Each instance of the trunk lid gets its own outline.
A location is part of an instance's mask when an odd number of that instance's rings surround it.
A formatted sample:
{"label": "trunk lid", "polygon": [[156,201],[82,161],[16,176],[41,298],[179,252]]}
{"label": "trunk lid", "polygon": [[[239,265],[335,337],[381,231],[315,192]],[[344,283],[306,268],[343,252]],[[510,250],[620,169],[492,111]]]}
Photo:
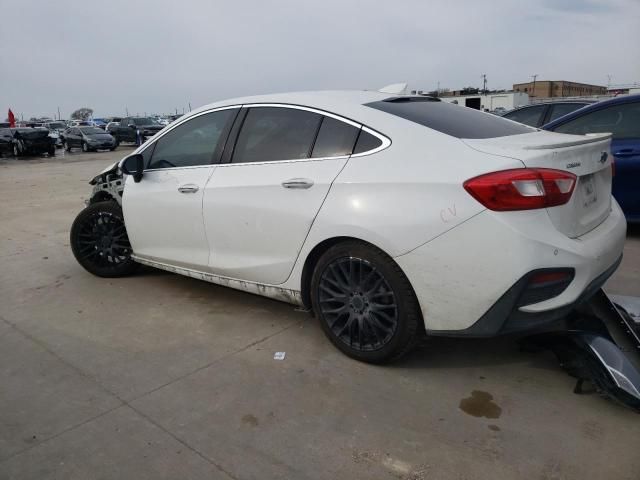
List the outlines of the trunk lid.
{"label": "trunk lid", "polygon": [[578,237],[592,230],[607,218],[611,210],[612,168],[612,157],[610,151],[611,134],[571,135],[542,131],[532,132],[534,133],[486,139],[463,139],[466,144],[479,151],[520,160],[527,168],[548,168],[570,172],[578,178],[571,198],[567,204],[546,209],[555,227],[570,238]]}

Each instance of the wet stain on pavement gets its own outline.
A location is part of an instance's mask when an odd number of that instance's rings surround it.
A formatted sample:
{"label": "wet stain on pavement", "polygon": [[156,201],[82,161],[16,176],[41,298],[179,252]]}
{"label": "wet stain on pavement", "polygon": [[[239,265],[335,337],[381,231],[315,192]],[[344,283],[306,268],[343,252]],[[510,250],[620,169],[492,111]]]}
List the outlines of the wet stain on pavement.
{"label": "wet stain on pavement", "polygon": [[476,417],[499,418],[503,410],[493,401],[493,397],[490,393],[477,390],[473,390],[470,397],[465,398],[460,401],[459,408],[466,413]]}
{"label": "wet stain on pavement", "polygon": [[246,414],[241,419],[243,424],[246,424],[251,426],[254,427],[258,426],[259,423],[258,418],[251,414]]}
{"label": "wet stain on pavement", "polygon": [[488,428],[493,431],[497,431],[495,432],[502,430],[497,425],[491,424],[492,425],[488,425]]}

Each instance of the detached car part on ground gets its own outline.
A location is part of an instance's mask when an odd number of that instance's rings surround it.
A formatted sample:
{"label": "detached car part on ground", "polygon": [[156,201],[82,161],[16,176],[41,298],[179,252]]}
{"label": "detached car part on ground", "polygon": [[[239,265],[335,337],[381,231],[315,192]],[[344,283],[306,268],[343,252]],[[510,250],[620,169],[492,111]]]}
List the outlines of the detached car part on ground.
{"label": "detached car part on ground", "polygon": [[580,136],[549,133],[426,97],[397,96],[376,92],[314,92],[252,97],[211,104],[176,121],[125,159],[102,172],[91,182],[94,188],[88,207],[77,216],[71,231],[71,249],[82,266],[98,276],[114,277],[133,273],[139,263],[292,303],[313,311],[331,342],[351,358],[374,363],[391,361],[408,352],[424,334],[481,337],[564,328],[567,315],[590,300],[619,265],[626,234],[625,218],[611,194],[610,135]]}
{"label": "detached car part on ground", "polygon": [[49,129],[44,128],[6,128],[0,129],[0,154],[8,154],[17,157],[25,155],[38,155],[46,153],[50,156],[55,156],[55,139],[50,137]]}

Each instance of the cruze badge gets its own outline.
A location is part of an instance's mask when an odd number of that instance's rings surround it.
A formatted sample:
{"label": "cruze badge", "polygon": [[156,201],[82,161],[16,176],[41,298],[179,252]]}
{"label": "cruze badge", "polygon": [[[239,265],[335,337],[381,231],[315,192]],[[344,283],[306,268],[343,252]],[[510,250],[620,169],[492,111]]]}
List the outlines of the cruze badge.
{"label": "cruze badge", "polygon": [[574,162],[566,165],[566,167],[567,169],[579,167],[581,164],[581,162]]}

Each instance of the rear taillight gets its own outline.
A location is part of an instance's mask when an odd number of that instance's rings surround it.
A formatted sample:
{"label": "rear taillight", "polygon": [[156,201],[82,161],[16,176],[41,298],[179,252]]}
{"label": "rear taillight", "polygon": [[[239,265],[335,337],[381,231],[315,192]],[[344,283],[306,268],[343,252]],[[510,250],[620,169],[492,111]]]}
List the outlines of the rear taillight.
{"label": "rear taillight", "polygon": [[496,211],[508,211],[546,208],[566,204],[571,197],[576,183],[576,176],[569,172],[550,169],[536,168],[526,168],[494,172],[476,177],[466,181],[463,186],[471,195],[488,209]]}

